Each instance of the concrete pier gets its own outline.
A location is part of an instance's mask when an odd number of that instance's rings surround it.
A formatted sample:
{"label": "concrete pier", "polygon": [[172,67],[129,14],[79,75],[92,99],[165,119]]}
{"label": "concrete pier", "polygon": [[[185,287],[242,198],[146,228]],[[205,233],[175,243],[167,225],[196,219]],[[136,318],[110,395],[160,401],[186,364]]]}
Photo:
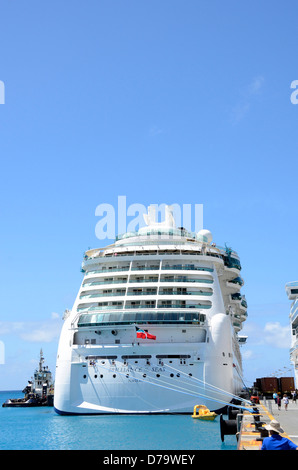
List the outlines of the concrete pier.
{"label": "concrete pier", "polygon": [[287,434],[289,439],[293,441],[298,447],[298,399],[296,403],[289,399],[289,403],[287,411],[285,411],[285,408],[282,402],[281,406],[279,410],[273,399],[267,400],[260,402],[266,407],[273,417],[275,419],[280,422],[280,424]]}
{"label": "concrete pier", "polygon": [[281,426],[285,432],[281,435],[288,438],[298,446],[298,402],[293,402],[289,399],[289,404],[286,412],[284,405],[282,404],[279,410],[273,399],[267,399],[260,401],[260,404],[254,405],[259,409],[259,414],[253,414],[248,411],[244,411],[241,424],[240,433],[239,431],[237,450],[259,450],[262,444],[262,441],[260,429],[256,429],[256,422],[259,421],[266,425],[273,419],[279,421]]}

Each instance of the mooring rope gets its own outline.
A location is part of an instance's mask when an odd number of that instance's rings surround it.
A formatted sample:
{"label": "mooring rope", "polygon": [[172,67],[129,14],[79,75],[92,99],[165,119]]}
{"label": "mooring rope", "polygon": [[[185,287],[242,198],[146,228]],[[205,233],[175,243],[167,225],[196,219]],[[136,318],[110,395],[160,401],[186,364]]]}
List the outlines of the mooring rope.
{"label": "mooring rope", "polygon": [[[209,387],[212,390],[218,393],[223,393],[237,400],[239,400],[245,402],[250,403],[250,400],[247,400],[240,397],[234,394],[216,386],[208,383],[198,378],[193,376],[188,376],[190,375],[186,373],[167,364],[164,365],[164,366],[174,370],[175,371],[186,376],[191,380],[193,380],[203,384],[201,387],[205,389],[206,388],[205,386]],[[236,370],[238,373],[237,369]]]}
{"label": "mooring rope", "polygon": [[[232,406],[236,408],[243,409],[252,412],[251,408],[248,408],[243,405],[232,404],[229,402],[217,399],[212,396],[205,395],[201,393],[193,393],[193,391],[189,391],[182,387],[176,386],[176,388],[170,387],[157,383],[156,382],[157,381],[164,383],[166,383],[154,377],[149,378],[156,380],[153,382],[140,377],[136,377],[138,381],[144,382],[148,384],[163,388],[177,393],[185,394],[191,396],[200,398],[204,398],[226,406]],[[119,372],[121,371],[116,371],[119,375],[127,377],[130,373]],[[110,369],[100,364],[100,368],[110,371]],[[133,371],[138,374],[142,374],[145,372]],[[243,401],[242,399],[238,397],[238,400]]]}

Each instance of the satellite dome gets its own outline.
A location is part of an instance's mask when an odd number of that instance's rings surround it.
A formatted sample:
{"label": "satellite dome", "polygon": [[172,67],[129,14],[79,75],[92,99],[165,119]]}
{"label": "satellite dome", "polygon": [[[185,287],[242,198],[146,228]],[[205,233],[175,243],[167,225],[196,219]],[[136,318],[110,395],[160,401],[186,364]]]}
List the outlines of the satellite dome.
{"label": "satellite dome", "polygon": [[213,238],[212,234],[209,230],[203,229],[199,231],[196,236],[197,240],[202,242],[210,244],[211,243]]}

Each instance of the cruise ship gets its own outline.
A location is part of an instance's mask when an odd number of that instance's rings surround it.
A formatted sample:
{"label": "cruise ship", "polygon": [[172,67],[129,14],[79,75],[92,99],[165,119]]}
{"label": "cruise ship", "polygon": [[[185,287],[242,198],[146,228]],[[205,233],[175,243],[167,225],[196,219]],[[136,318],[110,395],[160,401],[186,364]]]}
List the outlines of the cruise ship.
{"label": "cruise ship", "polygon": [[54,406],[58,414],[175,414],[192,412],[195,405],[202,404],[212,411],[218,412],[239,397],[243,389],[242,366],[240,347],[247,339],[239,334],[247,317],[247,303],[240,291],[244,283],[240,275],[241,265],[237,253],[228,247],[219,247],[212,240],[212,234],[207,229],[195,233],[176,226],[171,208],[166,206],[165,222],[157,222],[154,207],[150,206],[144,217],[146,225],[135,232],[130,232],[117,236],[114,243],[104,248],[92,249],[85,252],[82,264],[83,280],[71,311],[66,311],[58,347],[56,367]]}
{"label": "cruise ship", "polygon": [[291,340],[290,359],[294,366],[295,380],[296,388],[298,385],[298,281],[293,281],[295,282],[290,282],[286,284],[286,292],[289,299],[293,301],[291,307],[290,314],[291,336]]}

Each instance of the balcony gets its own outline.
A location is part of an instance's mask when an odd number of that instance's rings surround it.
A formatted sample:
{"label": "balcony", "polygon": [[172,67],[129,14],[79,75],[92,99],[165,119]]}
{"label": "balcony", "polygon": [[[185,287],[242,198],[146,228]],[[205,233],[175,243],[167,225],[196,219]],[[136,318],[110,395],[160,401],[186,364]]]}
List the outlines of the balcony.
{"label": "balcony", "polygon": [[131,271],[144,271],[144,270],[146,271],[159,270],[159,265],[155,265],[149,266],[141,265],[143,266],[133,266],[131,269]]}
{"label": "balcony", "polygon": [[132,303],[127,302],[125,306],[125,309],[148,309],[155,308],[156,304],[156,302],[154,301],[150,301],[142,303],[140,301],[138,302],[130,302]]}
{"label": "balcony", "polygon": [[121,291],[103,292],[99,292],[91,294],[92,293],[85,293],[81,294],[79,298],[81,299],[85,299],[103,297],[110,297],[125,296],[125,289]]}
{"label": "balcony", "polygon": [[129,265],[125,265],[127,266],[120,266],[110,267],[108,268],[104,267],[101,269],[87,271],[85,275],[95,274],[99,273],[100,274],[107,274],[111,272],[117,272],[128,271],[129,269]]}
{"label": "balcony", "polygon": [[128,295],[136,296],[141,295],[156,295],[157,293],[157,288],[153,289],[143,289],[145,290],[140,289],[128,291],[127,294]]}
{"label": "balcony", "polygon": [[174,265],[164,265],[160,268],[163,270],[183,270],[200,271],[214,272],[213,268],[204,267],[187,264],[185,265],[176,264]]}
{"label": "balcony", "polygon": [[155,282],[156,283],[158,282],[158,278],[157,276],[153,278],[149,277],[148,278],[144,277],[137,277],[135,278],[132,276],[129,281],[129,283],[151,283]]}
{"label": "balcony", "polygon": [[205,279],[198,278],[194,278],[186,276],[162,276],[160,280],[160,282],[189,282],[196,283],[211,284],[214,282],[213,279],[209,279],[203,278]]}
{"label": "balcony", "polygon": [[224,259],[224,264],[227,268],[232,269],[236,269],[239,271],[241,270],[241,266],[240,261],[236,258],[234,258],[229,256],[225,256]]}
{"label": "balcony", "polygon": [[190,291],[185,288],[185,289],[178,290],[170,289],[164,289],[159,292],[159,295],[187,295],[206,296],[210,296],[214,293],[211,291],[209,292],[200,290],[192,291]]}
{"label": "balcony", "polygon": [[233,293],[235,294],[231,294],[231,300],[237,301],[241,301],[242,297],[240,293]]}
{"label": "balcony", "polygon": [[108,280],[98,281],[85,282],[83,285],[83,287],[90,287],[98,285],[103,285],[118,284],[122,284],[127,283],[127,279],[122,279],[124,278],[118,279],[114,279],[112,278]]}
{"label": "balcony", "polygon": [[160,309],[165,309],[169,308],[176,309],[208,309],[212,306],[211,302],[207,304],[208,303],[203,304],[201,303],[190,304],[186,304],[183,300],[182,302],[168,301],[163,301],[159,302],[158,307]]}
{"label": "balcony", "polygon": [[229,281],[228,282],[230,283],[237,284],[242,287],[244,284],[244,282],[242,278],[240,277],[236,277],[236,278]]}

